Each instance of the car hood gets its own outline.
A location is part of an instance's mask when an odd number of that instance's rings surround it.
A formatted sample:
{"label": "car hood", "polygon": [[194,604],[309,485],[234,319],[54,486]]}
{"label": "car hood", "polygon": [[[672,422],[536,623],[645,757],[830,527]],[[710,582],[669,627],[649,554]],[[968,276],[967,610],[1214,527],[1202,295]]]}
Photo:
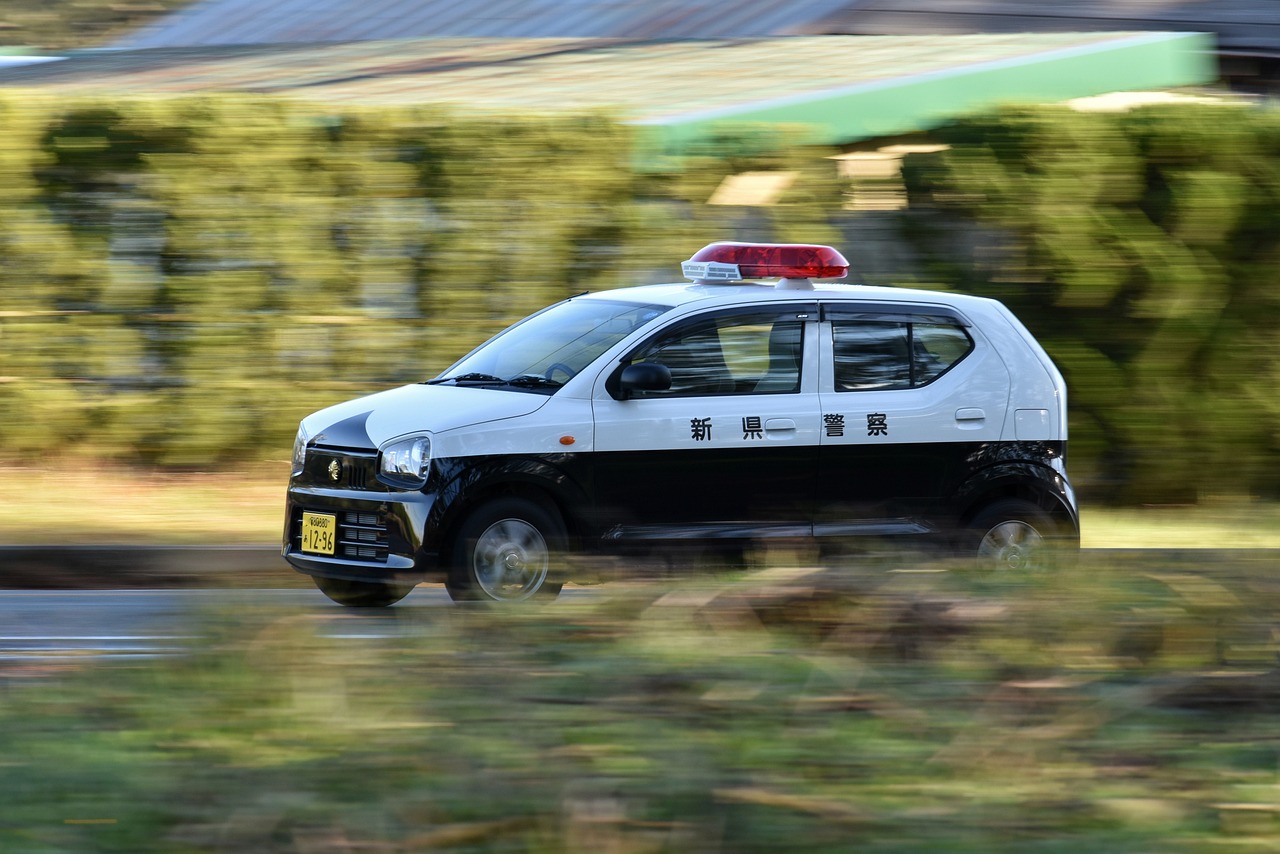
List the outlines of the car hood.
{"label": "car hood", "polygon": [[337,447],[360,448],[375,448],[390,439],[410,433],[426,431],[436,433],[480,423],[523,416],[536,411],[550,399],[547,395],[481,388],[415,384],[389,390],[337,404],[307,416],[302,423],[313,443]]}

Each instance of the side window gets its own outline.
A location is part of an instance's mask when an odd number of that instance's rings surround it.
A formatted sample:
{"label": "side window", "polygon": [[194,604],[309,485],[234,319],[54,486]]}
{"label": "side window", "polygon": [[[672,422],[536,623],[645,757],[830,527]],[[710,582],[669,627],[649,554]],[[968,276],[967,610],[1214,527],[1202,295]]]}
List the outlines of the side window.
{"label": "side window", "polygon": [[636,397],[671,397],[799,392],[801,380],[804,321],[797,319],[771,318],[752,315],[709,319],[682,327],[670,335],[657,339],[630,357],[631,363],[650,362],[666,365],[672,373],[672,386],[668,391],[639,393]]}
{"label": "side window", "polygon": [[835,369],[835,387],[839,391],[902,389],[911,388],[908,323],[854,322],[836,322],[833,326]]}
{"label": "side window", "polygon": [[836,320],[832,324],[835,386],[836,391],[897,390],[921,387],[934,381],[962,359],[972,350],[972,340],[962,327],[945,323],[865,320]]}
{"label": "side window", "polygon": [[912,323],[914,371],[914,385],[919,386],[928,384],[940,376],[967,355],[973,346],[972,341],[963,329],[956,326],[927,323]]}

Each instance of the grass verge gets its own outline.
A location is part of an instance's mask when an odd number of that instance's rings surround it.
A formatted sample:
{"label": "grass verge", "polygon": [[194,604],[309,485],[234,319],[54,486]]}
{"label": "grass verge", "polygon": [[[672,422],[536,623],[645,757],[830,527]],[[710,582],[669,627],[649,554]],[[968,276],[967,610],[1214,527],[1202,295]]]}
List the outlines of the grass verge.
{"label": "grass verge", "polygon": [[0,495],[0,544],[169,544],[216,545],[278,543],[284,516],[284,496],[289,474],[287,461],[224,472],[171,473],[112,467],[96,469],[77,467],[64,471],[0,466],[0,477],[7,487]]}
{"label": "grass verge", "polygon": [[6,701],[0,708],[1,850],[259,851],[984,852],[1274,851],[1280,844],[1280,750],[1274,713],[1280,693],[1275,622],[1280,592],[1271,567],[1249,560],[1170,569],[1134,558],[1033,577],[980,577],[937,562],[816,569],[781,565],[737,577],[611,585],[602,595],[539,607],[402,609],[371,615],[325,607],[299,614],[260,606],[193,619],[190,647],[175,658],[31,672],[32,665],[2,664]]}

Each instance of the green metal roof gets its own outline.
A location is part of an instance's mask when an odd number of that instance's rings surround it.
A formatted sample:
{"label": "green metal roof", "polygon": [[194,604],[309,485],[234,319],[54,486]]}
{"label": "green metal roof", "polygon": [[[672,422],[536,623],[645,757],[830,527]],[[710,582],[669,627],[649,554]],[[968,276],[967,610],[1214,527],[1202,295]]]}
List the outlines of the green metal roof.
{"label": "green metal roof", "polygon": [[588,40],[427,39],[318,45],[102,52],[0,73],[0,86],[35,86],[67,92],[181,93],[236,90],[273,93],[333,103],[386,104],[437,103],[470,112],[575,112],[603,109],[651,130],[662,149],[675,153],[723,123],[785,123],[805,126],[812,142],[842,143],[927,129],[957,115],[1004,101],[1053,101],[1120,90],[1178,87],[1212,82],[1216,75],[1211,39],[1201,33],[1139,33],[995,34],[944,36],[804,36],[742,40],[643,42]]}

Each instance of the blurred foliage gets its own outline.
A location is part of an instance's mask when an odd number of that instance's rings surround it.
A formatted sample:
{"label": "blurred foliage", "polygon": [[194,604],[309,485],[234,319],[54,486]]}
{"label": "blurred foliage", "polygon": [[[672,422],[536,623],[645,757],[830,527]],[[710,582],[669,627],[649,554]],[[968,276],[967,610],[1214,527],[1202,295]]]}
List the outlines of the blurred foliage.
{"label": "blurred foliage", "polygon": [[[504,325],[571,293],[674,279],[678,261],[715,238],[834,242],[851,220],[829,151],[802,146],[787,128],[726,126],[675,162],[647,157],[632,130],[606,116],[461,116],[440,108],[334,109],[251,95],[53,100],[35,93],[0,92],[0,223],[0,443],[9,459],[38,459],[55,449],[134,464],[193,467],[283,458],[299,417],[332,402],[433,375]],[[1025,321],[1062,368],[1070,387],[1073,477],[1092,501],[1182,503],[1217,495],[1280,497],[1279,339],[1280,299],[1270,279],[1280,251],[1279,119],[1273,113],[1227,106],[1190,105],[1091,115],[1060,108],[1015,108],[958,122],[936,134],[949,150],[908,156],[904,168],[912,207],[900,220],[927,266],[899,277],[1001,298]],[[775,204],[755,207],[706,204],[724,177],[751,171],[786,173],[792,180]]]}
{"label": "blurred foliage", "polygon": [[100,47],[191,3],[195,0],[70,0],[5,0],[0,9],[0,46],[15,45],[54,50]]}
{"label": "blurred foliage", "polygon": [[1280,291],[1275,286],[1275,262],[1280,255],[1280,116],[1230,105],[1146,108],[1121,114],[1081,113],[1062,107],[1014,108],[956,123],[936,134],[951,150],[909,157],[903,171],[912,197],[914,239],[931,263],[932,274],[962,289],[1005,300],[1043,342],[1068,379],[1075,459],[1086,464],[1075,474],[1109,498],[1131,502],[1184,502],[1215,494],[1280,495],[1280,408],[1275,393],[1280,372]]}
{"label": "blurred foliage", "polygon": [[175,656],[129,662],[9,661],[0,666],[6,701],[0,708],[1,848],[7,851],[613,851],[997,852],[1274,851],[1280,843],[1280,783],[1274,712],[1280,689],[1274,619],[1280,594],[1269,564],[1236,557],[1155,566],[1134,558],[1033,577],[980,578],[945,564],[867,561],[828,570],[797,569],[786,563],[733,579],[622,583],[542,608],[398,608],[375,616],[323,606],[301,613],[265,602],[192,618],[190,643]]}
{"label": "blurred foliage", "polygon": [[[12,458],[39,458],[56,447],[134,463],[185,467],[283,457],[300,416],[331,403],[394,384],[426,379],[514,320],[577,291],[672,279],[676,264],[704,244],[732,232],[740,210],[705,205],[709,171],[636,171],[630,129],[603,116],[462,118],[434,108],[329,111],[269,97],[239,96],[51,102],[34,95],[0,92],[0,116],[9,132],[0,167],[0,443]],[[813,154],[787,199],[750,227],[761,237],[807,231],[840,196],[832,164]],[[777,168],[791,158],[750,140],[764,131],[741,130],[709,144],[698,160],[722,169]]]}

